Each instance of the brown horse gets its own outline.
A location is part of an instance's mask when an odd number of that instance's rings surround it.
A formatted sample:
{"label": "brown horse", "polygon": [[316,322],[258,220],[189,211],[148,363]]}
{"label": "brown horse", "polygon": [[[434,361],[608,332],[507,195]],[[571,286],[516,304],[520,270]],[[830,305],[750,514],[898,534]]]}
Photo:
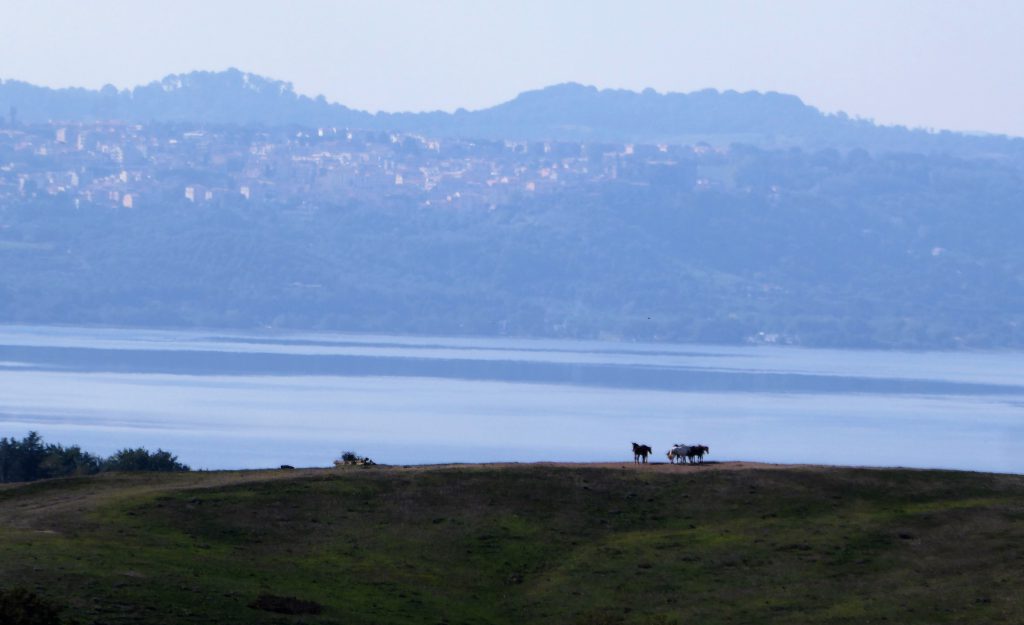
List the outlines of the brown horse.
{"label": "brown horse", "polygon": [[703,463],[704,454],[705,455],[709,453],[709,447],[700,444],[689,447],[686,455],[688,460],[692,463],[695,462]]}
{"label": "brown horse", "polygon": [[634,456],[634,463],[644,463],[648,463],[648,457],[652,452],[652,448],[647,445],[643,445],[633,442],[632,444]]}

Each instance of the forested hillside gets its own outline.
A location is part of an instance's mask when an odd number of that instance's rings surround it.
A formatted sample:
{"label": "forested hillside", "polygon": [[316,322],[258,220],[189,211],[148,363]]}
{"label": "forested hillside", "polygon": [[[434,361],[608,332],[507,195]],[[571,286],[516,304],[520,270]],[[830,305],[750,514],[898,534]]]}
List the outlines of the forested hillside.
{"label": "forested hillside", "polygon": [[[373,116],[294,94],[288,85],[233,72],[176,77],[128,92],[51,91],[11,82],[0,84],[0,100],[40,103],[11,113],[0,133],[0,323],[36,323],[220,327],[565,337],[908,348],[1024,347],[1024,140],[885,128],[819,113],[792,96],[703,92],[686,96],[601,91],[569,85],[524,95],[509,103],[476,113]],[[547,132],[592,136],[714,135],[716,143],[631,143],[579,140],[511,140]],[[28,122],[24,117],[42,116],[125,116],[121,122]],[[508,140],[440,138],[460,132],[506,134]],[[195,121],[134,123],[159,116]],[[354,128],[317,126],[338,119]],[[438,135],[413,133],[419,123]]]}
{"label": "forested hillside", "polygon": [[365,331],[494,334],[724,342],[773,341],[810,345],[914,347],[1023,346],[1024,311],[1024,184],[1015,166],[942,157],[791,151],[771,152],[737,148],[720,159],[716,172],[730,183],[704,190],[670,180],[643,185],[608,182],[538,195],[521,193],[490,209],[428,206],[409,198],[383,196],[376,201],[230,203],[201,207],[184,202],[138,210],[91,207],[87,210],[39,199],[0,207],[0,317],[4,322],[301,328]]}

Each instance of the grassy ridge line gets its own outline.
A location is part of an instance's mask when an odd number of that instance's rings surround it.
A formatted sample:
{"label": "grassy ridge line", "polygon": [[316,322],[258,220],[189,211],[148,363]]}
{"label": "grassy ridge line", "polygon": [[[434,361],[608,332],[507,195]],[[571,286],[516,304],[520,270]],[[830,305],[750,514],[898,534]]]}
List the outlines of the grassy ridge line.
{"label": "grassy ridge line", "polygon": [[[0,526],[26,526],[55,519],[66,513],[95,507],[114,500],[174,490],[218,488],[263,481],[337,475],[337,469],[309,467],[286,471],[271,469],[218,470],[177,473],[105,473],[87,477],[61,478],[29,483],[0,483]],[[533,467],[594,468],[615,468],[644,471],[668,471],[676,473],[686,471],[779,469],[796,470],[826,470],[838,467],[820,465],[778,464],[755,462],[710,462],[700,465],[673,465],[662,462],[639,464],[624,461],[599,463],[543,462],[525,463],[454,463],[415,465],[376,465],[376,471],[432,471],[448,469],[475,470]],[[2,505],[7,497],[24,498],[16,507]],[[5,491],[16,491],[16,493],[5,496]]]}
{"label": "grassy ridge line", "polygon": [[[881,621],[911,623],[1024,621],[1024,600],[1019,592],[1024,568],[1024,477],[939,471],[760,466],[741,463],[690,467],[612,465],[461,465],[434,467],[222,472],[164,475],[110,475],[23,485],[0,491],[0,586],[26,585],[65,602],[84,623],[664,623],[713,622],[845,623]],[[325,608],[319,616],[287,617],[247,607],[262,592],[314,601]]]}

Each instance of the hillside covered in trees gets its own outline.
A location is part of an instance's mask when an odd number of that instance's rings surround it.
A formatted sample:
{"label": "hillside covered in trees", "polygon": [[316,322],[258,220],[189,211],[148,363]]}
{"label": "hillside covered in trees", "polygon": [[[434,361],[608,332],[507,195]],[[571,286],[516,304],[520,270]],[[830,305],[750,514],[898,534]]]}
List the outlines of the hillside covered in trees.
{"label": "hillside covered in trees", "polygon": [[[911,131],[819,114],[792,97],[767,94],[692,94],[688,96],[605,92],[570,85],[525,95],[505,105],[474,113],[372,116],[294,94],[287,85],[231,72],[177,77],[129,92],[52,91],[9,82],[0,85],[0,101],[20,104],[0,135],[0,322],[184,327],[189,326],[562,337],[906,348],[1024,347],[1024,160],[1019,139]],[[589,136],[715,135],[719,142],[663,143],[515,139],[572,127]],[[191,122],[29,122],[29,115],[84,119],[117,114],[128,120],[180,118]],[[507,133],[507,140],[443,138],[461,133]],[[232,101],[236,81],[250,94]],[[437,135],[411,132],[421,121]],[[354,128],[317,126],[336,119]],[[234,109],[239,123],[220,123]],[[744,132],[750,143],[730,141]]]}

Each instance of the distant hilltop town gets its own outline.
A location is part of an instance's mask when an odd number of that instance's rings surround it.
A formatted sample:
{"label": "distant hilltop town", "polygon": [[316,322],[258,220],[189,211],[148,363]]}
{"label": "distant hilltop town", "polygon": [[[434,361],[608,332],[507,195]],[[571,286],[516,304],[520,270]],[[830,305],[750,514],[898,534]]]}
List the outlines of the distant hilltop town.
{"label": "distant hilltop town", "polygon": [[51,199],[79,206],[167,207],[175,203],[291,202],[342,201],[372,195],[375,202],[390,197],[413,199],[426,205],[496,206],[518,194],[539,194],[611,181],[627,184],[668,184],[699,190],[731,185],[733,166],[723,154],[733,145],[778,150],[940,154],[1018,161],[1024,157],[1024,140],[877,125],[839,113],[826,114],[787,94],[705,90],[687,94],[603,89],[568,83],[526,92],[507,102],[475,111],[407,113],[371,113],[295,93],[290,83],[232,69],[174,75],[131,89],[52,89],[12,80],[0,80],[0,198]]}
{"label": "distant hilltop town", "polygon": [[698,167],[721,158],[724,151],[703,144],[695,146],[560,142],[440,140],[413,134],[326,128],[308,129],[113,123],[19,124],[13,111],[14,122],[0,128],[0,200],[48,200],[80,208],[94,206],[136,209],[188,205],[239,204],[249,202],[293,203],[392,197],[410,198],[425,206],[494,207],[519,194],[538,194],[610,181],[633,185],[672,184],[700,190],[723,182],[698,175]]}

